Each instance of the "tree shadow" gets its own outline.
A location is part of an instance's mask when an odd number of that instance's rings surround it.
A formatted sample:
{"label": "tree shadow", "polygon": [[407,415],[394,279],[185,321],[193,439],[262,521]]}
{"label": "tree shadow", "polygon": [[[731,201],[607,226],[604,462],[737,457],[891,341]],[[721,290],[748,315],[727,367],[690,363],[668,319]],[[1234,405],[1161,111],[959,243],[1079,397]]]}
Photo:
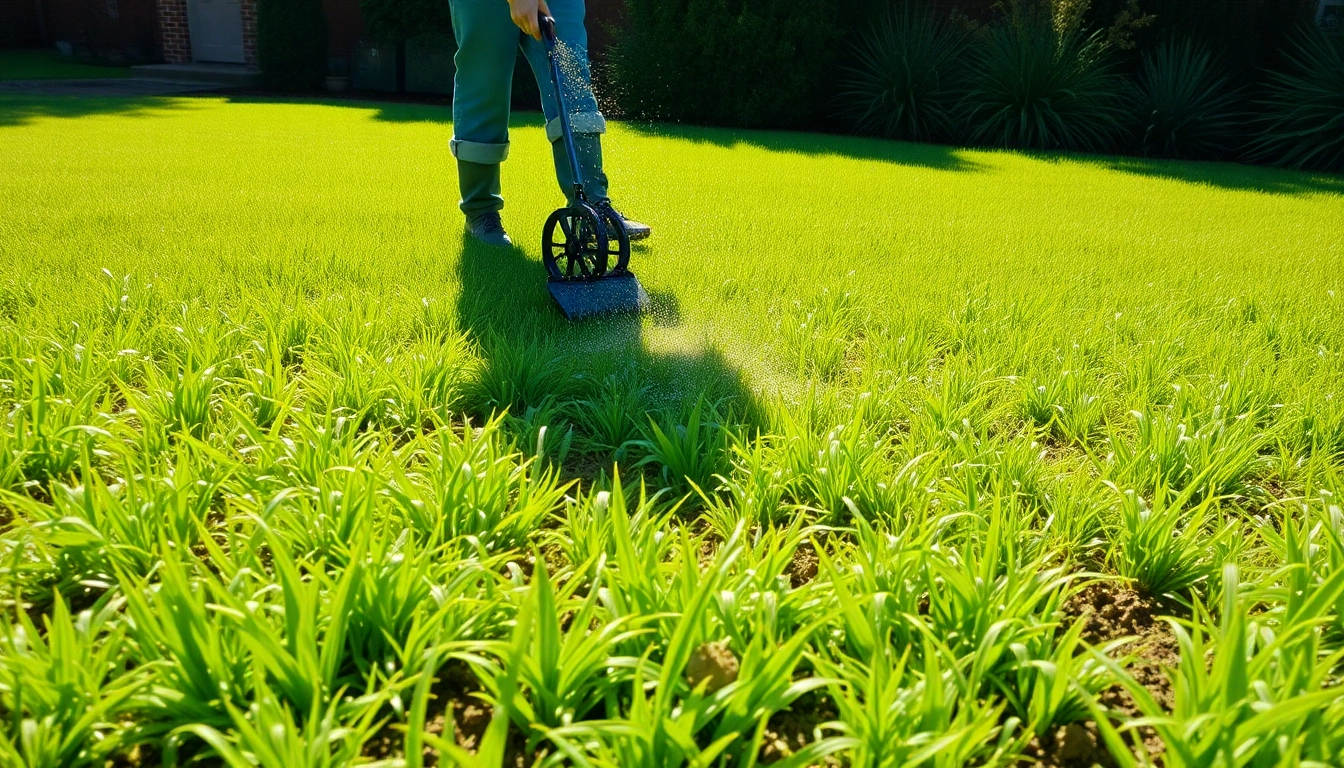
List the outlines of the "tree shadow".
{"label": "tree shadow", "polygon": [[1285,195],[1324,194],[1344,195],[1344,176],[1261,166],[1255,166],[1224,162],[1182,161],[1122,157],[1098,160],[1096,164],[1106,169],[1153,178],[1170,180],[1231,190]]}
{"label": "tree shadow", "polygon": [[727,148],[746,145],[777,152],[874,161],[948,171],[971,172],[982,170],[984,165],[963,156],[961,148],[947,145],[914,143],[851,135],[702,127],[671,124],[629,122],[624,126],[646,136],[669,138]]}
{"label": "tree shadow", "polygon": [[0,93],[0,127],[14,127],[26,125],[36,120],[51,118],[64,118],[69,119],[108,114],[130,117],[155,117],[171,111],[179,111],[193,108],[189,102],[175,96],[117,97],[86,97],[13,95]]}
{"label": "tree shadow", "polygon": [[[512,416],[523,416],[528,409],[555,407],[557,412],[571,417],[574,404],[604,397],[604,387],[615,381],[630,391],[641,391],[640,412],[628,414],[636,425],[647,426],[650,413],[662,412],[680,420],[700,398],[719,404],[721,414],[749,427],[761,424],[761,410],[742,373],[717,348],[704,344],[685,344],[651,350],[648,335],[653,328],[672,328],[681,320],[676,312],[600,317],[572,323],[563,319],[547,291],[545,267],[519,247],[503,248],[484,246],[464,235],[458,271],[461,289],[457,305],[458,326],[476,342],[483,366],[478,379],[497,382],[510,376],[524,382],[502,397],[478,392],[467,407],[481,417],[507,407]],[[677,302],[669,293],[654,291],[657,306],[666,310]],[[610,464],[585,457],[592,473],[610,470]],[[545,387],[529,386],[526,382],[546,381]]]}

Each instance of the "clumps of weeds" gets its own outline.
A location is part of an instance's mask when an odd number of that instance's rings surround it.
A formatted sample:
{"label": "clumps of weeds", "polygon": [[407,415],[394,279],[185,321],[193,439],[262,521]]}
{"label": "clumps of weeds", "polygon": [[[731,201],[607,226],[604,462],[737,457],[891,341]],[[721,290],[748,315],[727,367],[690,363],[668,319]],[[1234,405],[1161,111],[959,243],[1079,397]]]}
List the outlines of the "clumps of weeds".
{"label": "clumps of weeds", "polygon": [[786,351],[795,369],[803,376],[821,381],[837,380],[850,366],[853,348],[864,326],[864,317],[851,293],[824,290],[808,301],[797,301],[780,324],[780,332]]}
{"label": "clumps of weeds", "polygon": [[1110,532],[1113,544],[1109,556],[1110,564],[1118,574],[1133,581],[1143,593],[1157,597],[1183,594],[1208,579],[1217,567],[1208,556],[1209,538],[1220,539],[1229,529],[1213,534],[1207,529],[1214,524],[1213,500],[1209,499],[1190,507],[1192,492],[1176,493],[1159,484],[1149,501],[1133,490],[1117,491],[1119,519]]}
{"label": "clumps of weeds", "polygon": [[1314,456],[1344,466],[1344,395],[1332,393],[1321,394],[1319,390],[1304,392],[1305,397],[1285,418],[1284,441],[1296,456]]}
{"label": "clumps of weeds", "polygon": [[939,334],[939,330],[934,322],[920,315],[915,315],[878,328],[864,336],[865,358],[867,366],[884,379],[890,387],[906,382],[923,380],[942,358],[946,351],[946,343]]}
{"label": "clumps of weeds", "polygon": [[1267,438],[1247,415],[1231,415],[1216,404],[1209,413],[1183,415],[1169,408],[1152,412],[1132,412],[1133,432],[1123,431],[1111,425],[1108,440],[1112,452],[1103,468],[1107,477],[1119,484],[1145,493],[1159,487],[1179,492],[1190,490],[1192,501],[1248,494],[1248,478],[1264,463],[1261,452]]}
{"label": "clumps of weeds", "polygon": [[613,374],[603,379],[591,397],[574,401],[574,419],[581,429],[577,447],[584,451],[614,461],[623,461],[641,435],[639,415],[646,412],[647,387],[639,386],[630,377]]}
{"label": "clumps of weeds", "polygon": [[284,361],[284,353],[275,346],[260,352],[257,359],[251,361],[244,373],[235,383],[235,387],[240,393],[240,399],[252,424],[261,429],[270,428],[297,404],[298,380]]}
{"label": "clumps of weeds", "polygon": [[732,427],[727,424],[717,405],[700,397],[683,417],[666,411],[660,420],[649,415],[647,426],[641,425],[642,438],[635,443],[645,454],[637,465],[655,467],[662,482],[676,493],[685,494],[695,489],[707,494],[717,493],[719,478],[726,473],[728,466],[728,448]]}
{"label": "clumps of weeds", "polygon": [[539,338],[515,340],[495,334],[479,340],[482,365],[467,390],[466,406],[474,413],[486,416],[504,410],[519,413],[550,398],[567,399],[574,393],[579,383],[574,371],[572,359],[561,354]]}
{"label": "clumps of weeds", "polygon": [[784,471],[775,460],[774,438],[757,432],[753,436],[735,435],[731,445],[731,468],[726,475],[720,477],[721,488],[729,501],[724,505],[723,514],[730,514],[734,520],[745,519],[751,527],[781,523],[791,512],[784,502],[785,490]]}
{"label": "clumps of weeds", "polygon": [[1107,521],[1111,515],[1110,490],[1103,484],[1091,477],[1069,474],[1052,478],[1043,489],[1043,512],[1045,518],[1039,527],[1048,547],[1057,551],[1067,560],[1088,564],[1096,562],[1104,553],[1107,542]]}
{"label": "clumps of weeds", "polygon": [[636,557],[643,568],[666,562],[677,540],[668,533],[677,526],[676,514],[682,503],[667,501],[665,492],[649,493],[648,486],[642,479],[629,489],[622,485],[620,474],[613,471],[610,489],[579,493],[576,498],[567,498],[556,529],[549,532],[544,537],[550,546],[557,547],[570,563],[593,564],[599,562],[599,558]]}
{"label": "clumps of weeds", "polygon": [[117,573],[144,575],[152,573],[159,563],[158,547],[166,540],[181,548],[192,548],[209,532],[206,523],[212,505],[223,483],[212,475],[204,459],[189,447],[178,446],[170,456],[160,457],[154,472],[146,472],[144,463],[129,455],[118,455],[99,471],[94,468],[91,453],[82,455],[78,483],[51,482],[51,500],[46,502],[20,497],[10,502],[20,511],[31,542],[50,554],[52,572],[59,577],[53,588],[69,596],[85,593],[90,587],[102,590],[114,582]]}
{"label": "clumps of weeds", "polygon": [[975,370],[969,360],[959,357],[948,360],[931,383],[914,395],[905,415],[905,429],[900,435],[900,442],[907,447],[904,453],[914,455],[931,450],[941,451],[955,448],[961,443],[985,440],[1001,406],[996,405],[996,394],[1007,381]]}
{"label": "clumps of weeds", "polygon": [[467,396],[467,390],[477,372],[478,361],[466,336],[446,331],[436,335],[424,335],[412,344],[400,369],[400,375],[393,378],[391,398],[394,412],[398,414],[405,427],[414,430],[431,429],[435,421],[443,422],[450,421]]}
{"label": "clumps of weeds", "polygon": [[519,448],[524,454],[536,457],[552,466],[560,466],[567,460],[574,443],[575,431],[570,414],[573,407],[567,407],[551,396],[536,404],[529,406],[518,415],[507,413],[503,415],[503,424],[515,437]]}
{"label": "clumps of weeds", "polygon": [[1021,393],[1018,405],[1019,414],[1029,423],[1055,438],[1061,438],[1085,445],[1101,428],[1104,417],[1104,404],[1097,393],[1096,376],[1086,371],[1071,369],[1018,379]]}
{"label": "clumps of weeds", "polygon": [[[1195,601],[1191,622],[1170,622],[1179,648],[1179,665],[1171,671],[1173,694],[1170,709],[1115,661],[1098,654],[1097,658],[1113,671],[1163,745],[1163,763],[1173,766],[1223,765],[1222,756],[1240,750],[1271,766],[1297,760],[1327,762],[1334,759],[1330,747],[1313,739],[1302,740],[1300,735],[1315,729],[1333,729],[1321,720],[1335,721],[1341,697],[1319,660],[1324,649],[1318,627],[1344,592],[1344,571],[1334,573],[1330,579],[1310,585],[1292,601],[1292,609],[1269,617],[1256,610],[1259,589],[1242,585],[1239,567],[1229,564],[1222,568],[1221,604],[1217,619],[1206,605]],[[1096,702],[1088,704],[1112,755],[1146,754],[1138,728],[1115,728]]]}
{"label": "clumps of weeds", "polygon": [[279,354],[281,363],[287,367],[301,365],[315,335],[314,323],[304,311],[288,311],[275,314],[263,314],[263,321],[266,325],[265,347],[275,350]]}
{"label": "clumps of weeds", "polygon": [[776,435],[770,460],[778,475],[782,493],[792,502],[815,507],[825,513],[830,522],[844,521],[853,507],[870,513],[881,507],[886,498],[890,478],[885,460],[887,437],[870,415],[871,396],[862,394],[844,406],[835,397],[809,397],[809,406],[796,415],[788,409],[777,409],[774,415],[772,429]]}
{"label": "clumps of weeds", "polygon": [[10,423],[6,429],[6,488],[22,483],[38,490],[53,480],[66,480],[71,478],[85,452],[96,444],[96,438],[107,433],[100,425],[107,423],[98,412],[104,398],[96,389],[72,390],[65,387],[63,381],[38,358],[18,370],[12,396],[16,403],[9,415]]}
{"label": "clumps of weeds", "polygon": [[0,670],[6,681],[0,684],[0,705],[13,714],[0,728],[0,755],[17,764],[83,767],[102,766],[130,737],[126,729],[105,727],[131,717],[141,707],[152,669],[145,667],[128,668],[127,628],[113,600],[103,600],[92,608],[74,614],[58,594],[39,625],[24,611],[19,611],[16,624],[9,617],[0,622]]}
{"label": "clumps of weeds", "polygon": [[488,550],[498,551],[521,546],[561,504],[567,488],[554,469],[542,466],[536,459],[520,453],[500,435],[502,415],[480,429],[445,427],[413,440],[399,450],[406,455],[402,462],[391,463],[387,490],[413,533],[428,542],[441,542],[471,536]]}
{"label": "clumps of weeds", "polygon": [[1183,345],[1177,341],[1167,340],[1144,344],[1121,359],[1120,382],[1121,394],[1126,406],[1135,410],[1157,405],[1170,405],[1173,401],[1181,372],[1181,364],[1184,354]]}

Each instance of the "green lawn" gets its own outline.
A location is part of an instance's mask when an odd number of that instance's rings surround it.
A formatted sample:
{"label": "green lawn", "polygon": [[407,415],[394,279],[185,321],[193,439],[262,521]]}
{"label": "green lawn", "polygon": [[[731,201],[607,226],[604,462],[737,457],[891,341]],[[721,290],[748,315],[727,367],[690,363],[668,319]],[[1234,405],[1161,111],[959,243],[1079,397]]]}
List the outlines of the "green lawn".
{"label": "green lawn", "polygon": [[652,316],[567,325],[550,306],[537,246],[544,217],[560,203],[538,115],[519,115],[504,173],[505,222],[520,248],[498,252],[464,243],[444,107],[289,103],[214,98],[68,101],[0,98],[0,400],[0,601],[0,764],[101,765],[111,754],[168,763],[216,753],[234,765],[341,764],[465,748],[487,764],[659,765],[954,765],[1164,758],[1166,766],[1329,764],[1344,746],[1344,517],[1344,179],[1241,166],[980,151],[802,134],[613,125],[606,148],[617,206],[656,230],[631,263],[655,301]]}
{"label": "green lawn", "polygon": [[73,57],[65,56],[54,50],[42,49],[0,49],[0,80],[63,79],[86,79],[130,76],[130,67],[94,65],[81,62]]}

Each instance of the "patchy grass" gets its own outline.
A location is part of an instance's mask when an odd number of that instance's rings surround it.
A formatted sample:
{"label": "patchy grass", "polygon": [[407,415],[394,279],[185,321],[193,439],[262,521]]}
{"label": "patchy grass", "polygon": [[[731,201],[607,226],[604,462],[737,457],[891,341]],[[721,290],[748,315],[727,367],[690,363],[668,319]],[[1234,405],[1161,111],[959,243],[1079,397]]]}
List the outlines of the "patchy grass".
{"label": "patchy grass", "polygon": [[439,759],[488,764],[660,765],[754,764],[950,765],[1164,760],[1167,766],[1331,762],[1344,735],[1344,692],[1335,674],[1344,635],[1344,179],[1256,168],[966,150],[814,135],[613,126],[607,154],[619,206],[657,231],[632,262],[656,302],[654,315],[569,326],[548,305],[536,234],[558,198],[537,116],[519,115],[504,180],[515,251],[488,251],[463,242],[443,107],[214,99],[0,100],[0,390],[6,421],[0,436],[1,757],[35,766],[220,757],[233,765]]}
{"label": "patchy grass", "polygon": [[55,50],[41,49],[10,49],[0,51],[0,80],[65,79],[86,79],[130,76],[130,67],[97,65],[82,62],[76,58],[62,55]]}

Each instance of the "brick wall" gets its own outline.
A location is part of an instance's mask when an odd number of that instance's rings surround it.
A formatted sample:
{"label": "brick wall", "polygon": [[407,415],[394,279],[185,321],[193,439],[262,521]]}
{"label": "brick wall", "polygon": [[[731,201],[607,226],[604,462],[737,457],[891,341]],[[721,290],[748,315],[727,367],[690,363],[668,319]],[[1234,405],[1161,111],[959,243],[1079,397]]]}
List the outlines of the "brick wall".
{"label": "brick wall", "polygon": [[192,57],[186,0],[158,0],[158,32],[160,48],[165,63],[187,63],[192,61]]}

